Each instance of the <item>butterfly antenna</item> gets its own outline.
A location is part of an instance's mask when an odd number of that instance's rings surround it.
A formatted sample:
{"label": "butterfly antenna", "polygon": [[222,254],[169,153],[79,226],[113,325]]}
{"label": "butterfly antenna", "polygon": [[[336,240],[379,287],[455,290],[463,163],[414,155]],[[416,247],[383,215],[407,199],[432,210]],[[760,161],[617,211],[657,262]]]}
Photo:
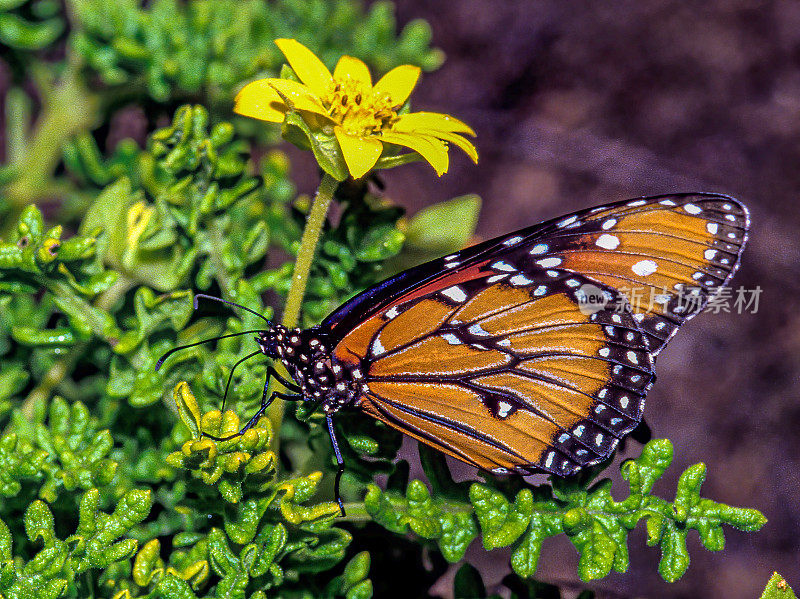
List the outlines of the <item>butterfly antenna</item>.
{"label": "butterfly antenna", "polygon": [[237,307],[250,313],[262,319],[267,323],[271,324],[267,318],[261,314],[251,309],[237,303],[214,296],[200,293],[194,295],[194,309],[198,310],[198,299],[202,298],[218,302]]}
{"label": "butterfly antenna", "polygon": [[234,364],[232,368],[226,385],[222,403],[221,413],[222,411],[224,413],[225,408],[225,404],[227,396],[235,370],[238,366],[247,360],[262,352],[259,350],[251,353],[239,360]]}
{"label": "butterfly antenna", "polygon": [[210,342],[232,337],[256,333],[263,333],[263,330],[250,330],[242,332],[222,335],[210,338],[200,341],[180,346],[175,347],[165,353],[157,362],[155,368],[156,373],[160,369],[166,359],[175,352]]}

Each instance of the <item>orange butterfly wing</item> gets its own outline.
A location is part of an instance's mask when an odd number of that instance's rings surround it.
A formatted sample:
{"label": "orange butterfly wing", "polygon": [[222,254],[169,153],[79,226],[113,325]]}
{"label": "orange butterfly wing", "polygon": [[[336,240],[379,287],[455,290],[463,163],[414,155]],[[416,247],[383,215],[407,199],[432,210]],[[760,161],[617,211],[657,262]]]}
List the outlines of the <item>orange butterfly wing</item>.
{"label": "orange butterfly wing", "polygon": [[[701,308],[736,270],[749,225],[746,209],[734,200],[713,193],[640,199],[587,210],[505,236],[407,271],[351,300],[322,324],[341,336],[333,352],[337,360],[359,364],[368,387],[356,407],[404,432],[470,464],[496,472],[541,470],[564,475],[604,459],[641,418],[645,395],[654,378],[653,359],[678,327]],[[602,295],[600,304],[586,303],[588,293]]]}

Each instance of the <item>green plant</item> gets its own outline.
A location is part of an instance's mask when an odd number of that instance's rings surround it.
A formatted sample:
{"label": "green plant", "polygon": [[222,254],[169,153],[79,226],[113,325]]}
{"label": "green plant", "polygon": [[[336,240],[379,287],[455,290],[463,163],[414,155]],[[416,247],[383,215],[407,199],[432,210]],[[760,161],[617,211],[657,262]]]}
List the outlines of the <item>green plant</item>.
{"label": "green plant", "polygon": [[[399,435],[377,423],[350,415],[339,420],[348,469],[343,486],[349,516],[340,519],[331,498],[332,456],[316,414],[289,411],[277,436],[266,419],[245,435],[220,444],[200,435],[201,429],[220,436],[239,430],[237,414],[251,414],[257,405],[266,364],[256,360],[244,363],[233,379],[228,413],[217,412],[231,365],[251,350],[241,338],[222,339],[215,349],[202,345],[174,354],[156,374],[155,361],[172,346],[258,327],[258,319],[247,312],[220,320],[217,310],[193,313],[190,289],[212,290],[269,316],[260,293],[288,294],[292,277],[287,265],[261,270],[259,263],[275,243],[288,254],[297,253],[307,202],[295,201],[283,156],[273,153],[263,160],[261,181],[246,173],[242,147],[229,124],[210,125],[202,107],[180,107],[171,125],[154,133],[141,157],[138,183],[124,176],[105,188],[85,214],[78,236],[66,237],[59,226],[47,229],[37,208],[25,208],[11,237],[0,245],[0,347],[3,353],[2,408],[10,428],[0,443],[4,521],[9,531],[3,550],[9,569],[8,597],[30,585],[46,585],[53,596],[81,596],[93,583],[109,597],[254,596],[280,585],[282,596],[369,596],[366,554],[354,555],[344,571],[339,564],[361,522],[372,520],[394,534],[411,532],[450,561],[459,561],[470,542],[479,537],[486,549],[513,545],[512,568],[521,578],[533,575],[544,538],[566,533],[581,554],[579,573],[585,581],[627,569],[627,532],[644,519],[650,544],[659,545],[663,555],[659,570],[666,580],[677,580],[689,564],[684,538],[694,528],[708,550],[722,549],[722,524],[755,531],[765,522],[757,511],[725,506],[698,496],[706,468],[701,464],[684,471],[673,502],[651,495],[652,486],[672,460],[669,441],[652,441],[639,458],[622,465],[631,493],[622,502],[611,499],[609,480],[596,481],[597,471],[578,482],[535,487],[516,482],[453,483],[440,453],[421,451],[431,490],[421,481],[408,481],[407,466],[391,463],[399,447]],[[381,265],[399,252],[408,231],[417,247],[442,249],[440,236],[425,239],[416,223],[403,224],[401,211],[372,199],[363,186],[345,186],[337,191],[343,210],[337,225],[323,225],[320,257],[311,268],[304,306],[305,323],[316,321],[345,298],[384,276]],[[452,224],[456,245],[467,241],[461,221],[472,221],[477,202],[468,197],[437,208]],[[14,513],[44,523],[37,528],[14,529]],[[385,491],[371,483],[379,472],[391,475]],[[431,223],[436,207],[419,217]]]}
{"label": "green plant", "polygon": [[[766,521],[760,513],[699,497],[705,466],[687,468],[671,501],[652,494],[653,485],[672,461],[672,444],[654,440],[622,468],[630,495],[615,502],[599,467],[576,481],[530,486],[521,480],[454,483],[442,455],[423,448],[420,453],[429,483],[409,479],[409,464],[397,458],[402,436],[377,422],[345,412],[336,421],[348,470],[341,484],[348,515],[342,519],[333,498],[335,462],[319,413],[279,402],[246,434],[219,442],[203,435],[230,436],[259,405],[267,364],[258,358],[242,363],[232,375],[225,412],[219,412],[233,365],[253,351],[252,336],[228,337],[173,353],[156,372],[157,360],[172,348],[262,327],[254,314],[194,302],[197,291],[216,294],[273,319],[272,304],[287,303],[283,321],[312,326],[351,296],[409,264],[464,247],[472,234],[481,200],[471,195],[432,206],[409,220],[395,204],[374,194],[369,180],[338,180],[327,172],[315,199],[297,195],[284,153],[270,147],[254,165],[248,159],[252,146],[276,139],[242,119],[226,121],[237,86],[249,79],[277,74],[282,60],[270,44],[274,36],[300,37],[330,64],[344,51],[358,55],[382,72],[404,61],[435,69],[442,57],[429,47],[428,25],[415,21],[396,37],[389,3],[376,3],[365,13],[358,2],[201,0],[196,2],[67,2],[68,12],[41,0],[1,8],[32,26],[15,47],[1,18],[0,42],[14,49],[9,58],[34,73],[44,103],[32,134],[28,134],[30,101],[18,86],[9,92],[9,161],[0,173],[4,202],[0,262],[0,470],[0,597],[219,598],[314,597],[359,599],[386,593],[393,585],[381,559],[388,535],[398,535],[404,565],[419,575],[408,579],[420,594],[478,538],[486,550],[512,546],[512,570],[503,582],[513,597],[557,596],[559,589],[532,579],[545,537],[567,534],[581,556],[578,575],[588,581],[628,568],[627,533],[644,519],[649,542],[663,551],[659,571],[666,580],[677,580],[689,566],[685,538],[694,529],[709,550],[723,548],[722,524],[755,531]],[[132,139],[106,149],[96,135],[124,101],[171,116],[169,125],[151,128],[144,150]],[[488,597],[479,572],[465,563],[455,578],[455,597]],[[45,62],[34,51],[59,44],[66,24],[67,52],[63,62]],[[377,167],[397,166],[420,156],[382,156]],[[58,210],[41,210],[30,202],[48,197],[63,199]],[[301,131],[311,146],[325,133],[308,126]],[[379,474],[388,478],[384,489],[374,484]]]}

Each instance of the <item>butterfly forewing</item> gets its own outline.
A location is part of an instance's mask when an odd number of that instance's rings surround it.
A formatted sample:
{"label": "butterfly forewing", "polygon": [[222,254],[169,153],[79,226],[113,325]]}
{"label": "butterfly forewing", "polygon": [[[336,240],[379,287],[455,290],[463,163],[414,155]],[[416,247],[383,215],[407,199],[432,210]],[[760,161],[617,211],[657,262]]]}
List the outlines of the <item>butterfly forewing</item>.
{"label": "butterfly forewing", "polygon": [[615,288],[624,295],[647,337],[653,355],[657,355],[681,324],[701,311],[720,289],[726,285],[738,267],[747,236],[749,217],[746,208],[735,199],[715,194],[684,194],[634,200],[589,210],[548,223],[532,236],[542,240],[542,255],[558,257],[560,267],[573,270]]}
{"label": "butterfly forewing", "polygon": [[641,419],[645,394],[654,380],[653,359],[681,324],[701,309],[737,270],[749,223],[746,209],[733,199],[715,194],[687,194],[632,200],[586,210],[492,240],[407,271],[355,297],[322,323],[334,341],[334,358],[358,366],[367,385],[356,407],[406,433],[475,466],[496,472],[541,470],[563,475],[602,460]]}

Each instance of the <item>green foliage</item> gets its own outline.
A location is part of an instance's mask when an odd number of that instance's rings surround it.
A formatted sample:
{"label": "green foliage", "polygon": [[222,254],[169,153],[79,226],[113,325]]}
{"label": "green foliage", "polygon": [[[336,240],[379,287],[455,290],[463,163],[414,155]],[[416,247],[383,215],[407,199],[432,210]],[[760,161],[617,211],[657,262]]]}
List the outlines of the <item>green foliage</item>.
{"label": "green foliage", "polygon": [[[648,445],[640,458],[622,466],[630,497],[615,503],[607,481],[580,480],[530,488],[522,480],[454,483],[440,454],[424,448],[420,453],[430,486],[409,479],[409,464],[397,458],[402,438],[394,430],[356,414],[339,413],[336,423],[347,470],[341,485],[349,516],[341,518],[333,499],[334,459],[321,417],[304,406],[287,407],[280,430],[265,417],[243,435],[215,442],[236,432],[260,404],[267,363],[257,357],[231,368],[255,349],[251,333],[191,347],[171,355],[156,372],[160,357],[173,347],[263,328],[257,315],[209,303],[193,304],[199,290],[236,302],[268,318],[288,293],[311,199],[297,196],[286,155],[270,147],[254,153],[252,143],[273,143],[276,132],[244,119],[227,122],[234,93],[250,79],[278,74],[284,61],[272,39],[298,38],[331,66],[342,53],[361,57],[379,74],[405,62],[434,70],[443,58],[431,45],[428,24],[413,20],[398,34],[391,3],[312,0],[98,1],[60,3],[47,0],[0,0],[0,40],[15,83],[6,95],[6,163],[0,166],[0,424],[0,597],[86,598],[365,598],[393,593],[399,558],[418,596],[479,537],[487,550],[512,545],[512,573],[503,580],[512,597],[558,596],[558,589],[532,580],[545,537],[566,533],[581,554],[579,573],[587,581],[627,567],[627,532],[644,519],[650,544],[661,546],[661,575],[673,581],[688,567],[687,530],[696,529],[707,549],[722,549],[722,524],[755,531],[764,523],[761,514],[700,498],[703,465],[685,471],[673,502],[652,495],[652,487],[669,463],[672,450],[662,441]],[[430,207],[411,219],[367,183],[347,180],[336,189],[335,217],[325,223],[305,295],[300,323],[312,326],[351,296],[404,267],[463,247],[471,237],[481,201],[470,195]],[[170,121],[147,138],[105,145],[120,106],[139,106],[148,130]],[[455,578],[455,597],[486,597],[479,571],[465,564]],[[386,555],[386,545],[402,546],[401,555]],[[219,411],[230,376],[227,411]],[[378,475],[387,477],[385,491],[374,484]],[[41,210],[32,202],[60,201]]]}
{"label": "green foliage", "polygon": [[[285,61],[273,40],[279,37],[298,38],[331,65],[343,54],[352,54],[363,59],[379,74],[401,64],[415,64],[427,70],[437,69],[444,59],[440,50],[430,48],[431,30],[426,21],[413,20],[398,33],[392,2],[374,2],[367,8],[358,0],[192,0],[121,1],[87,0],[69,2],[67,14],[62,14],[62,3],[51,0],[6,0],[0,3],[0,44],[14,69],[16,85],[6,97],[7,164],[0,166],[0,214],[11,212],[14,220],[23,206],[56,198],[63,200],[63,223],[75,223],[100,189],[124,174],[131,178],[138,176],[136,141],[126,139],[106,148],[105,131],[115,123],[121,107],[135,105],[147,107],[141,112],[151,128],[183,102],[200,102],[209,109],[213,123],[229,118],[235,93],[251,79],[277,75]],[[240,133],[274,144],[278,131],[246,118],[233,121]],[[34,97],[43,103],[34,123],[35,106],[28,92],[35,87]],[[45,50],[58,60],[44,61],[30,50]],[[66,177],[57,169],[60,163],[66,167]]]}
{"label": "green foliage", "polygon": [[76,50],[108,86],[125,87],[128,94],[142,86],[155,101],[186,98],[198,93],[207,94],[207,103],[213,106],[223,102],[229,103],[241,83],[257,77],[276,76],[285,60],[272,41],[277,38],[293,37],[306,44],[331,66],[343,53],[359,56],[383,73],[400,64],[416,64],[428,70],[436,69],[442,61],[441,52],[429,49],[431,34],[429,26],[424,21],[413,21],[396,37],[392,3],[378,2],[365,11],[358,1],[339,2],[288,0],[201,0],[184,4],[175,0],[158,0],[144,9],[138,0],[111,2],[90,0],[76,4],[76,15],[81,28],[72,40]]}
{"label": "green foliage", "polygon": [[[208,290],[271,317],[260,296],[265,291],[285,296],[308,204],[289,183],[287,158],[277,151],[265,154],[255,177],[244,159],[246,148],[229,123],[211,124],[203,107],[179,107],[170,125],[152,134],[146,147],[97,175],[93,185],[111,179],[82,214],[77,235],[66,235],[62,226],[46,226],[41,211],[27,206],[0,245],[0,409],[8,431],[0,440],[0,517],[9,529],[8,561],[7,597],[17,597],[33,584],[58,597],[259,597],[277,588],[286,597],[370,597],[369,554],[349,551],[353,532],[342,527],[332,495],[332,454],[318,415],[288,413],[280,432],[280,451],[266,418],[242,436],[216,443],[200,432],[228,436],[241,427],[237,414],[250,414],[260,399],[266,366],[262,359],[243,363],[233,378],[228,399],[235,411],[217,412],[232,364],[253,350],[252,337],[236,337],[174,353],[155,373],[157,359],[175,345],[262,327],[261,319],[247,312],[221,318],[218,304],[193,309],[193,290]],[[303,315],[308,324],[386,274],[386,263],[404,246],[402,211],[373,196],[365,185],[345,184],[336,192],[341,211],[336,224],[327,223],[311,276]],[[342,445],[350,469],[343,483],[344,495],[358,504],[365,484],[379,473],[392,473],[400,435],[373,422],[351,417],[339,421],[348,431]],[[41,551],[30,543],[20,517],[34,507],[42,518],[47,504],[59,535],[49,534]],[[285,263],[263,269],[269,250],[284,252]],[[56,562],[44,559],[58,550]]]}
{"label": "green foliage", "polygon": [[591,478],[576,480],[553,479],[550,485],[520,488],[512,499],[494,484],[472,483],[465,497],[463,486],[449,485],[440,467],[436,473],[429,467],[426,474],[438,485],[447,485],[451,490],[434,499],[422,481],[412,481],[404,492],[382,491],[375,485],[369,486],[364,506],[376,522],[396,533],[412,532],[423,538],[435,540],[445,558],[454,563],[462,558],[467,545],[480,534],[485,550],[513,546],[510,565],[520,577],[529,577],[535,573],[544,539],[565,533],[579,553],[578,574],[585,581],[606,577],[612,570],[625,573],[629,564],[627,535],[641,520],[645,521],[650,546],[659,545],[662,555],[658,571],[666,581],[673,582],[683,575],[690,562],[685,540],[689,530],[696,530],[705,549],[718,552],[724,548],[723,523],[743,531],[758,531],[767,521],[757,510],[733,507],[700,497],[700,487],[705,478],[705,464],[697,464],[682,472],[673,502],[651,494],[653,486],[672,462],[672,444],[667,440],[653,440],[644,447],[640,457],[622,464],[622,474],[629,486],[629,496],[618,503],[611,496],[611,480],[605,479],[593,482]]}
{"label": "green foliage", "polygon": [[10,50],[10,56],[17,60],[22,58],[21,53],[42,49],[52,44],[61,34],[64,30],[64,21],[61,12],[60,4],[53,0],[4,0],[0,4],[0,42],[4,47],[4,54]]}
{"label": "green foliage", "polygon": [[761,599],[796,599],[796,595],[783,577],[776,572],[774,572],[760,598]]}

